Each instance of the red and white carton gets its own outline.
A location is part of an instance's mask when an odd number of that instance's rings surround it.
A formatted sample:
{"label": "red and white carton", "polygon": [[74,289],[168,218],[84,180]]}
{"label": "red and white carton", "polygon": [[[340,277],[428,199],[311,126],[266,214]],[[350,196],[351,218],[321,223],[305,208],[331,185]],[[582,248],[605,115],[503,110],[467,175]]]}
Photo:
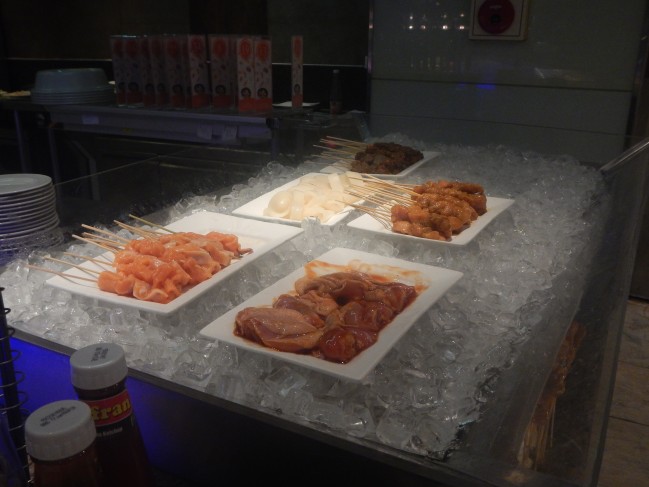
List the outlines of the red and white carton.
{"label": "red and white carton", "polygon": [[155,90],[155,105],[159,107],[164,107],[168,105],[169,101],[169,90],[165,73],[164,38],[164,36],[158,35],[148,36],[149,51],[151,63],[151,72]]}
{"label": "red and white carton", "polygon": [[303,106],[303,36],[291,36],[291,56],[292,61],[291,68],[291,94],[292,107],[299,108]]}
{"label": "red and white carton", "polygon": [[166,35],[163,40],[165,72],[166,83],[169,91],[169,106],[173,108],[182,109],[186,108],[186,100],[185,91],[186,87],[185,74],[186,72],[184,63],[183,48],[185,35]]}
{"label": "red and white carton", "polygon": [[140,106],[143,101],[142,81],[141,72],[141,36],[123,36],[124,48],[126,95],[126,104],[129,106]]}
{"label": "red and white carton", "polygon": [[116,102],[118,106],[126,106],[126,73],[124,53],[124,40],[122,35],[112,35],[110,39],[111,56],[115,86]]}
{"label": "red and white carton", "polygon": [[188,65],[190,81],[191,99],[191,108],[201,108],[211,105],[210,94],[210,84],[208,65],[208,55],[206,39],[206,35],[197,35],[191,34],[187,36],[188,58]]}
{"label": "red and white carton", "polygon": [[234,43],[231,36],[225,35],[209,34],[208,40],[210,55],[210,71],[212,94],[212,103],[215,108],[231,108],[234,104],[234,95],[235,79],[234,75],[236,70],[235,58],[232,54],[232,50],[230,45]]}
{"label": "red and white carton", "polygon": [[156,105],[155,84],[154,84],[151,60],[149,40],[147,36],[140,37],[141,76],[143,93],[143,105],[146,107],[151,107]]}
{"label": "red and white carton", "polygon": [[254,89],[255,97],[255,107],[257,111],[268,111],[272,110],[272,44],[270,38],[260,37],[255,37],[253,42],[254,46],[254,69],[255,85]]}
{"label": "red and white carton", "polygon": [[192,107],[191,102],[191,94],[192,90],[190,77],[189,62],[188,37],[185,35],[180,38],[182,52],[183,72],[185,91],[185,108],[189,109]]}
{"label": "red and white carton", "polygon": [[237,37],[236,44],[237,85],[237,105],[240,112],[255,111],[255,100],[253,96],[255,87],[254,64],[254,49],[253,38],[249,36]]}

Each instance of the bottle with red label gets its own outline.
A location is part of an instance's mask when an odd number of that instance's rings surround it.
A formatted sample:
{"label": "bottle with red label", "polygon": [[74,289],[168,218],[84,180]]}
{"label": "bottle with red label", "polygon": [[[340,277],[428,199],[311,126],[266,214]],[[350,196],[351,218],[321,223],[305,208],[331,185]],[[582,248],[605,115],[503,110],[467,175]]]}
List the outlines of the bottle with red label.
{"label": "bottle with red label", "polygon": [[70,359],[71,371],[71,380],[79,398],[90,407],[97,434],[97,447],[99,460],[109,485],[124,487],[154,487],[154,481],[151,468],[140,431],[136,421],[126,383],[128,371],[124,351],[118,344],[101,343],[82,348],[72,354]]}

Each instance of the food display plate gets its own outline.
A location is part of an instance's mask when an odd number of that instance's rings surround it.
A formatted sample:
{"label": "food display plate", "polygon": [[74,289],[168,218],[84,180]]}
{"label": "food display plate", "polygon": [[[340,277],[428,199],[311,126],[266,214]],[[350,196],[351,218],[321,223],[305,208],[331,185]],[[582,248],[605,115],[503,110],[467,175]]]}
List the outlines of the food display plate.
{"label": "food display plate", "polygon": [[[94,282],[55,276],[45,282],[49,285],[79,295],[122,306],[160,314],[169,314],[176,311],[237,271],[278,246],[304,232],[299,228],[235,217],[218,213],[203,211],[185,217],[165,226],[170,230],[182,232],[187,231],[204,234],[213,231],[237,235],[242,248],[252,248],[254,252],[246,254],[218,272],[209,279],[198,284],[167,304],[163,304],[145,301],[100,290]],[[89,274],[80,269],[73,267],[63,272],[66,274],[88,278]],[[82,267],[102,271],[106,269],[90,261],[78,264]],[[113,253],[107,252],[104,256],[111,258]]]}
{"label": "food display plate", "polygon": [[344,365],[307,355],[279,351],[234,335],[235,321],[237,313],[247,307],[256,306],[270,306],[279,295],[293,291],[295,281],[306,275],[306,268],[302,267],[229,311],[209,324],[200,331],[200,335],[206,338],[228,343],[244,349],[263,354],[327,374],[352,381],[361,381],[422,315],[463,276],[461,272],[345,248],[336,248],[327,252],[308,264],[309,270],[320,275],[350,269],[386,277],[394,281],[417,286],[420,295],[390,323],[380,331],[377,342]]}
{"label": "food display plate", "polygon": [[[411,174],[423,165],[440,155],[440,152],[422,151],[424,157],[419,161],[400,172],[396,174],[369,174],[372,176],[383,179],[400,179]],[[341,166],[330,165],[323,168],[320,172],[325,173],[342,173],[348,171]]]}
{"label": "food display plate", "polygon": [[[316,176],[322,176],[322,174],[316,173],[308,173],[277,188],[243,205],[232,212],[235,215],[259,219],[265,221],[294,225],[301,225],[301,220],[294,220],[286,218],[276,217],[264,215],[264,211],[268,206],[273,196],[281,191],[289,190],[293,187],[298,185],[300,181],[303,177]],[[341,211],[335,214],[325,222],[321,222],[322,225],[332,226],[336,224],[346,217],[353,209],[351,206],[347,206]]]}
{"label": "food display plate", "polygon": [[422,238],[398,233],[388,230],[378,221],[366,213],[360,217],[353,220],[347,224],[349,227],[373,233],[392,238],[401,239],[411,239],[436,245],[465,245],[471,241],[477,235],[492,221],[499,215],[513,204],[515,200],[493,197],[487,197],[487,212],[480,216],[476,220],[471,223],[470,227],[458,234],[453,236],[450,241],[445,241]]}

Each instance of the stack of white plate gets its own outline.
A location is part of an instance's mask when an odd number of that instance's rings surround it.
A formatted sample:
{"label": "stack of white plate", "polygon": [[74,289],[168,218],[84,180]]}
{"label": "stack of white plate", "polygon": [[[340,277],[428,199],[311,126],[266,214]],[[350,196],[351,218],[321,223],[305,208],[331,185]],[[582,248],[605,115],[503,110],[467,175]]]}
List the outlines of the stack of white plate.
{"label": "stack of white plate", "polygon": [[56,208],[55,193],[51,178],[44,175],[23,173],[0,175],[0,264],[4,264],[18,254],[40,247],[47,247],[61,243],[63,239],[63,235],[59,228],[59,220]]}
{"label": "stack of white plate", "polygon": [[60,69],[37,71],[35,85],[31,92],[32,102],[47,105],[76,104],[101,104],[115,101],[114,87],[108,83],[104,70],[97,68],[74,68],[70,69]]}

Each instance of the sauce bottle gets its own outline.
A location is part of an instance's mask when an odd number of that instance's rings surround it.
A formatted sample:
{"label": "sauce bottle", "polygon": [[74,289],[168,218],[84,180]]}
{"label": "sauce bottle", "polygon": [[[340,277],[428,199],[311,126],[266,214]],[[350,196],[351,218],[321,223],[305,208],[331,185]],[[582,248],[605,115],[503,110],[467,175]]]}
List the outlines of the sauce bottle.
{"label": "sauce bottle", "polygon": [[123,349],[119,345],[110,343],[101,343],[82,348],[73,353],[70,358],[71,372],[71,381],[80,400],[84,402],[90,407],[97,432],[97,447],[99,460],[109,485],[123,487],[154,487],[152,470],[148,460],[144,444],[133,410],[126,384],[128,370]]}
{"label": "sauce bottle", "polygon": [[47,404],[30,414],[25,424],[25,437],[26,449],[33,462],[33,473],[32,486],[37,487],[106,487],[99,462],[96,446],[96,430],[91,415],[90,408],[82,402],[74,400],[63,400]]}

